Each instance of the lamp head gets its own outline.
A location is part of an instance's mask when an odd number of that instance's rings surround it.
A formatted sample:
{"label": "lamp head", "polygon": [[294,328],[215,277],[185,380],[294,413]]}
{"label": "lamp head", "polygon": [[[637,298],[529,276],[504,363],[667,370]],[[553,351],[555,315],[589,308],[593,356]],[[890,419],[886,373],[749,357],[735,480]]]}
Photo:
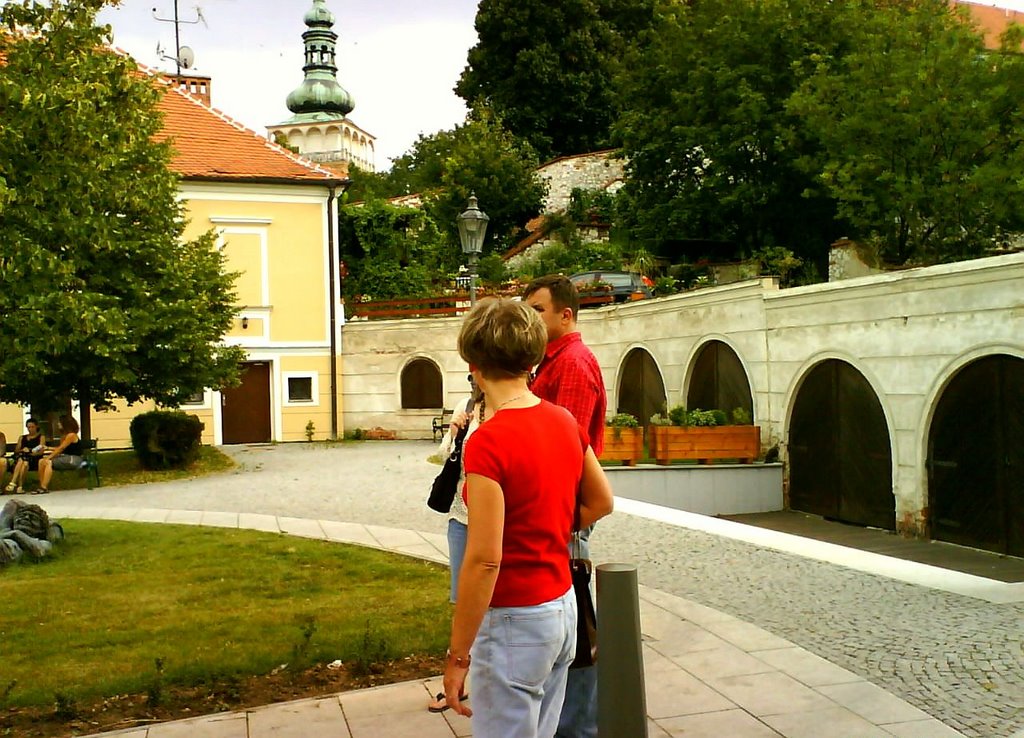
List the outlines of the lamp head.
{"label": "lamp head", "polygon": [[479,209],[475,194],[470,195],[467,209],[457,217],[458,230],[463,253],[469,255],[482,253],[489,217]]}

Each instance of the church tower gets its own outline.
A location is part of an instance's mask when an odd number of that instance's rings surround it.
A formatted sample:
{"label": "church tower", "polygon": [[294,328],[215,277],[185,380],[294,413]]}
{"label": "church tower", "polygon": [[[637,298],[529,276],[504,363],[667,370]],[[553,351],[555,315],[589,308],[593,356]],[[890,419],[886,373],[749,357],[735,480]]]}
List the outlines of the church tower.
{"label": "church tower", "polygon": [[338,36],[333,29],[335,18],[326,6],[326,0],[313,0],[313,5],[303,18],[307,29],[302,35],[305,51],[304,78],[301,84],[287,96],[286,105],[293,114],[287,121],[266,127],[272,139],[295,149],[303,156],[330,168],[347,177],[349,162],[366,171],[375,171],[375,138],[346,118],[355,106],[352,96],[337,81],[336,49]]}

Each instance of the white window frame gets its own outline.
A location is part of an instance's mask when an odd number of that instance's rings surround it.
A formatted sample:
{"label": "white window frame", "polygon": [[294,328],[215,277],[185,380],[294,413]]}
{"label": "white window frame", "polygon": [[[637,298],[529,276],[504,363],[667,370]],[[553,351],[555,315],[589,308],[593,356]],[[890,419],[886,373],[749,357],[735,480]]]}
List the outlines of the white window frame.
{"label": "white window frame", "polygon": [[[296,407],[320,406],[319,391],[319,375],[317,372],[305,371],[290,371],[281,373],[282,379],[282,391],[281,393],[283,406]],[[300,379],[311,379],[311,400],[291,400],[289,390],[289,380],[293,378]]]}
{"label": "white window frame", "polygon": [[197,403],[192,403],[184,401],[178,406],[182,409],[209,409],[212,407],[211,402],[211,390],[205,388],[202,393],[202,400]]}

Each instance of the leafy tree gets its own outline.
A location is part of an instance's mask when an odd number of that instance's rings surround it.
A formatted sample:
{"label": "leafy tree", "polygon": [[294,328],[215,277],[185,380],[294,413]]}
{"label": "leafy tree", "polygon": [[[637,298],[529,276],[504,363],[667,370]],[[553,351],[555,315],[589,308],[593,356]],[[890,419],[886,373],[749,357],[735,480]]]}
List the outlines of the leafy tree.
{"label": "leafy tree", "polygon": [[481,0],[475,22],[479,41],[468,53],[467,65],[454,91],[473,108],[489,107],[500,115],[511,132],[529,141],[543,158],[595,151],[610,144],[609,129],[620,108],[612,86],[616,64],[632,36],[652,24],[654,0],[565,0],[555,3],[542,0]]}
{"label": "leafy tree", "polygon": [[52,407],[78,398],[83,411],[83,433],[88,433],[88,407],[108,405],[116,396],[132,402],[148,397],[171,406],[205,387],[218,387],[234,381],[242,351],[219,344],[234,315],[233,278],[213,244],[212,233],[187,243],[181,238],[185,224],[177,193],[177,178],[169,169],[171,145],[154,141],[162,126],[156,105],[161,94],[131,59],[109,50],[109,28],[95,27],[95,15],[104,0],[54,0],[46,5],[26,0],[3,6],[0,18],[9,32],[0,35],[0,179],[2,183],[0,243],[0,400]]}
{"label": "leafy tree", "polygon": [[374,199],[384,199],[407,193],[403,191],[393,182],[389,172],[371,172],[363,170],[354,164],[349,165],[349,177],[351,181],[344,194],[344,203],[350,203],[361,202]]}
{"label": "leafy tree", "polygon": [[427,213],[422,209],[396,206],[379,200],[370,200],[363,204],[343,206],[340,213],[339,246],[349,274],[343,282],[343,292],[348,301],[365,295],[375,299],[388,299],[429,294],[436,291],[436,281],[445,275],[446,265],[439,262],[441,236]]}
{"label": "leafy tree", "polygon": [[416,168],[419,176],[428,176],[438,184],[436,189],[426,194],[425,205],[434,220],[446,235],[452,250],[461,261],[456,219],[466,208],[469,196],[475,194],[478,198],[480,207],[490,217],[484,249],[485,253],[506,251],[519,238],[526,223],[540,212],[547,186],[535,175],[539,161],[533,149],[506,130],[499,119],[488,111],[481,111],[474,114],[468,122],[448,134],[443,132],[435,141],[439,154],[429,157]]}
{"label": "leafy tree", "polygon": [[653,252],[675,257],[667,246],[685,240],[716,243],[728,247],[731,253],[702,255],[733,257],[735,252],[748,253],[767,246],[787,246],[800,254],[822,257],[828,244],[842,234],[832,200],[802,163],[819,156],[818,144],[806,134],[798,117],[786,108],[786,101],[808,75],[807,61],[812,55],[839,56],[851,42],[838,10],[845,3],[822,3],[817,0],[704,0],[698,3],[664,3],[657,27],[645,35],[627,60],[620,80],[624,111],[615,127],[627,159],[627,181],[619,197],[620,211],[635,238],[647,243]]}
{"label": "leafy tree", "polygon": [[[1019,53],[986,53],[982,37],[941,0],[913,0],[871,9],[863,15],[857,44],[840,59],[820,58],[814,73],[790,100],[789,109],[804,119],[810,131],[825,147],[825,161],[811,170],[839,202],[839,212],[851,226],[850,236],[876,245],[882,257],[893,263],[942,261],[981,255],[1003,229],[1020,226],[1024,212],[1022,154],[1024,147],[1024,60]],[[1020,47],[1019,31],[1006,41],[1016,49]]]}

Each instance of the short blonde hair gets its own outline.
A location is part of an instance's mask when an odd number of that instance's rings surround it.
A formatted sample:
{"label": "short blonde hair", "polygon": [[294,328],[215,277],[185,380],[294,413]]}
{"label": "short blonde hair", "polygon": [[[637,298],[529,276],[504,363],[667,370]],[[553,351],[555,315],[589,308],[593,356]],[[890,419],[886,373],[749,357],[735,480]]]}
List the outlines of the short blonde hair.
{"label": "short blonde hair", "polygon": [[491,379],[514,378],[527,373],[543,359],[547,341],[547,329],[535,310],[524,302],[503,298],[488,298],[478,302],[465,318],[458,337],[458,349],[461,357],[472,366],[480,370],[484,376]]}

